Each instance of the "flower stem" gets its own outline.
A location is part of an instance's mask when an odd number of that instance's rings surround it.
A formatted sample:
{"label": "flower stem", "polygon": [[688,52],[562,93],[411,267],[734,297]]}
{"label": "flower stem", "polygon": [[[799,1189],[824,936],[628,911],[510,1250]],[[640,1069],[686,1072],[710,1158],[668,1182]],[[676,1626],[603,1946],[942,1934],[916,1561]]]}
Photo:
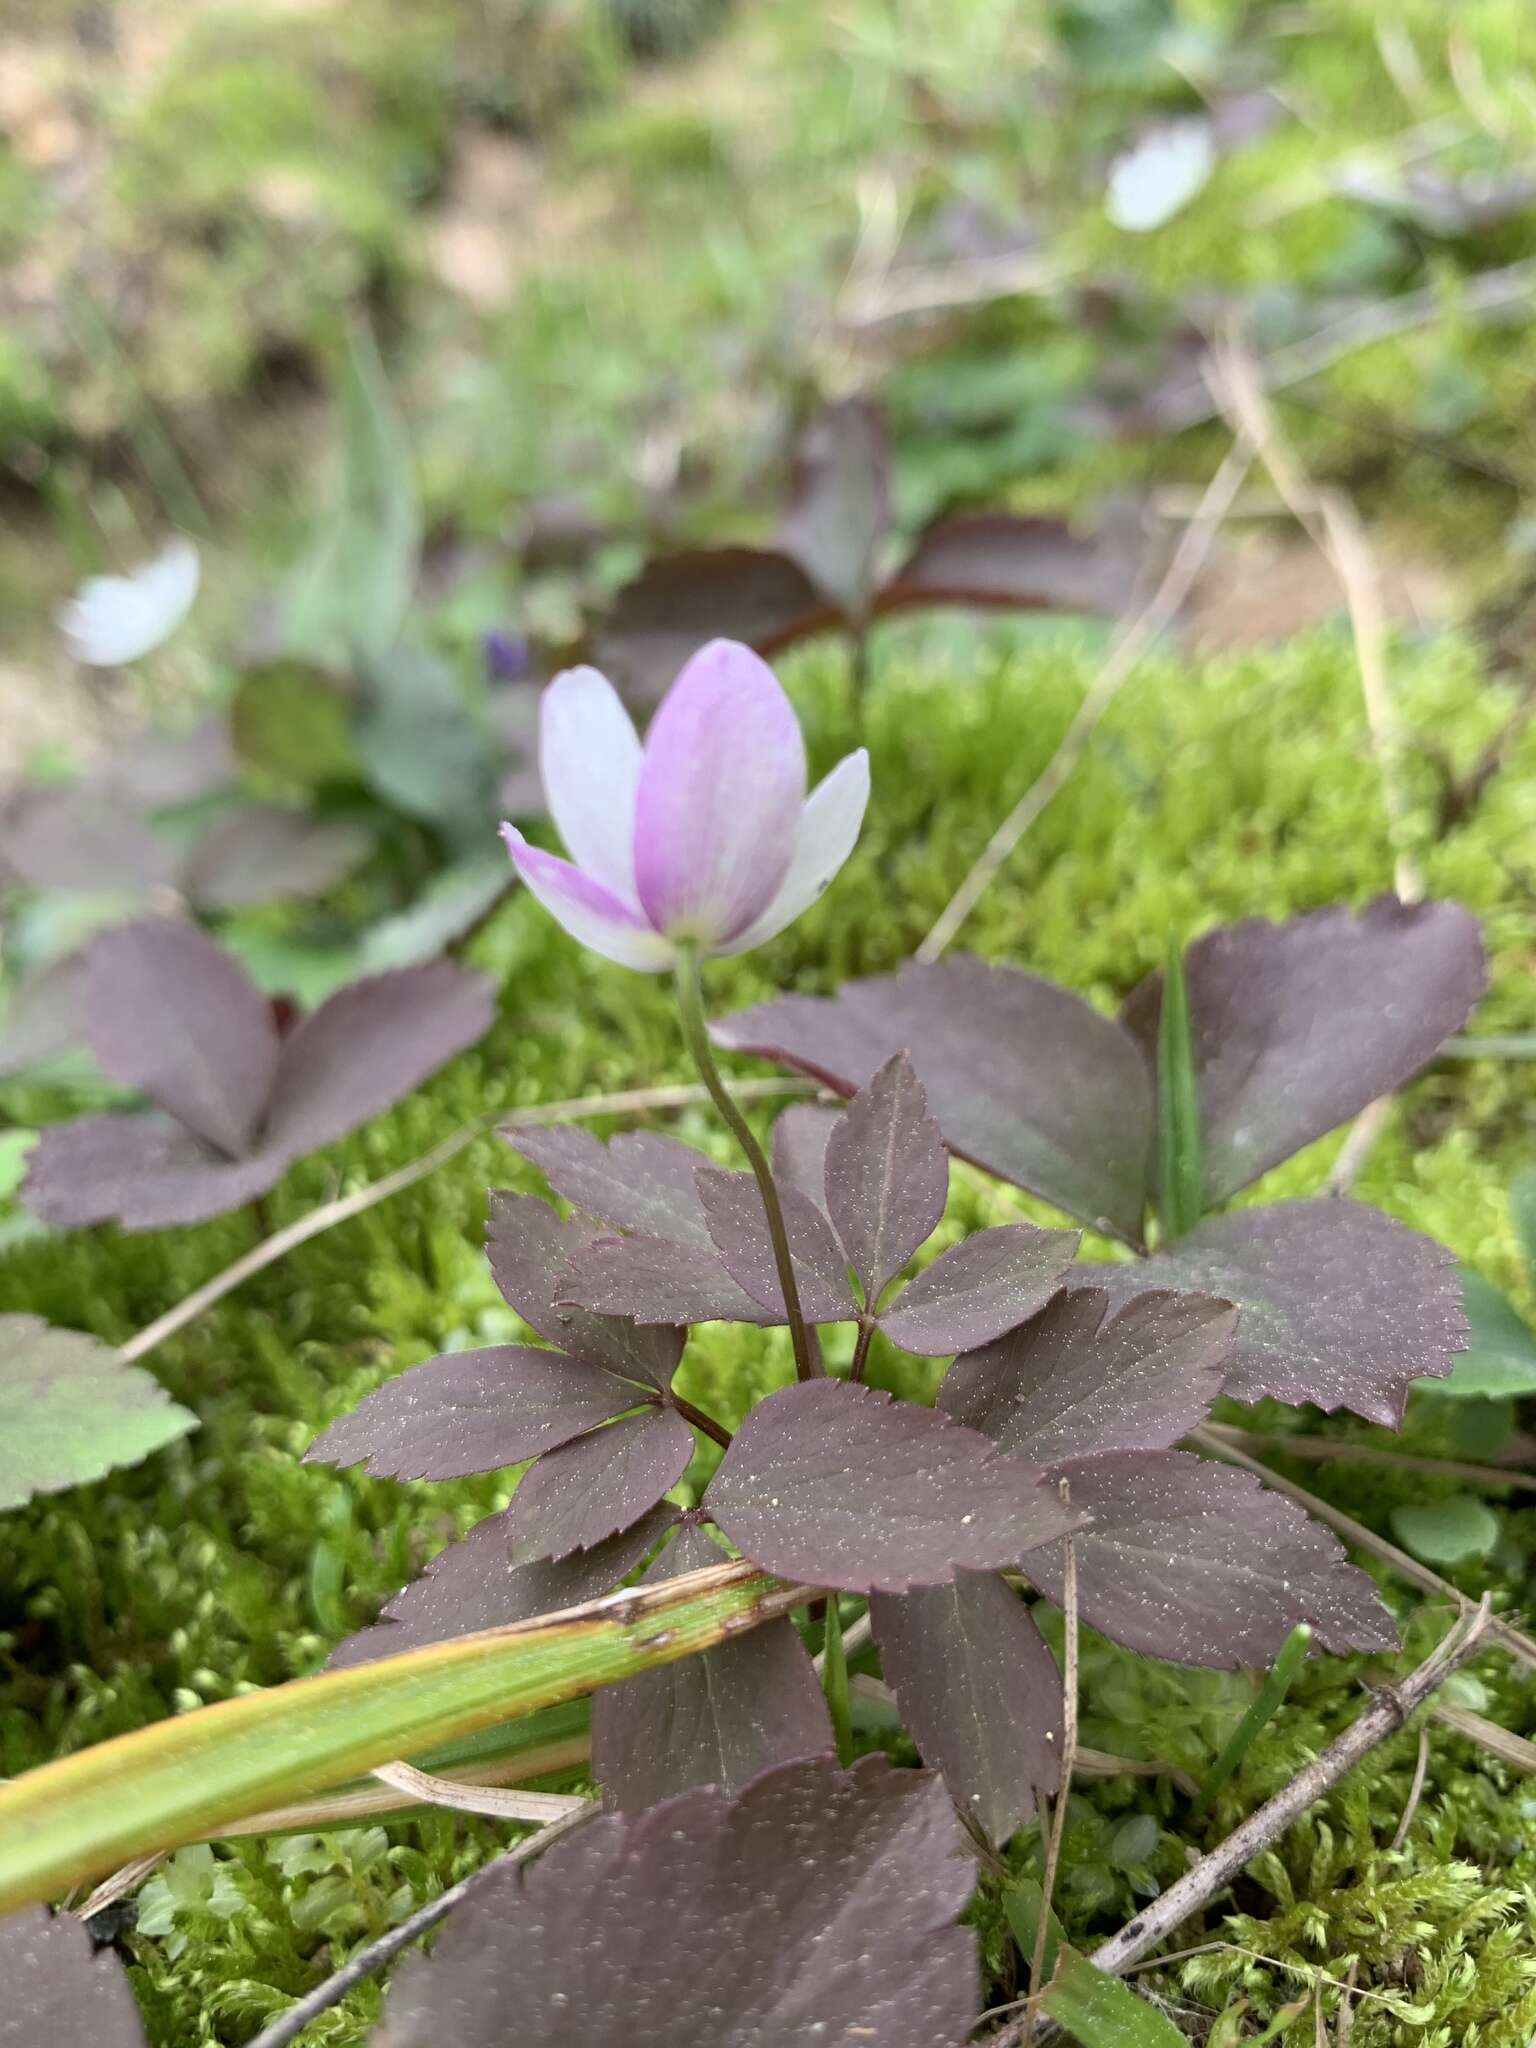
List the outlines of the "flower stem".
{"label": "flower stem", "polygon": [[824,1367],[812,1346],[800,1302],[782,1210],[768,1161],[751,1129],[727,1089],[714,1060],[707,1034],[697,948],[688,944],[677,945],[676,984],[685,1042],[713,1103],[745,1152],[763,1201],[789,1325],[799,1379],[807,1380],[824,1375]]}

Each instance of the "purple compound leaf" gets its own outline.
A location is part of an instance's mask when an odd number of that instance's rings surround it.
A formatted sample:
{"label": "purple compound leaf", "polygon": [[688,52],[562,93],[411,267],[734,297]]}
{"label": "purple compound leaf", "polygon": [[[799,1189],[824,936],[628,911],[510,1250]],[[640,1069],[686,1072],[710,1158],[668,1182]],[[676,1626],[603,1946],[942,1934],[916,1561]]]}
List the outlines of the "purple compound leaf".
{"label": "purple compound leaf", "polygon": [[644,1397],[636,1386],[558,1352],[519,1346],[502,1346],[449,1354],[412,1368],[376,1389],[311,1443],[304,1460],[343,1467],[364,1463],[372,1476],[441,1480],[494,1471],[549,1451],[623,1414]]}
{"label": "purple compound leaf", "polygon": [[522,1478],[506,1516],[513,1561],[519,1564],[561,1559],[574,1550],[588,1550],[639,1522],[684,1475],[695,1451],[693,1432],[674,1409],[653,1406],[569,1442],[541,1457]]}
{"label": "purple compound leaf", "polygon": [[1153,1291],[1135,1294],[1108,1322],[1109,1293],[1098,1288],[1064,1290],[1026,1323],[996,1341],[957,1359],[940,1388],[938,1406],[1003,1449],[1042,1465],[1119,1450],[1170,1448],[1206,1417],[1222,1386],[1239,1317],[1229,1303],[1199,1295]]}
{"label": "purple compound leaf", "polygon": [[31,1313],[0,1314],[0,1511],[18,1507],[34,1497],[91,1482],[116,1469],[134,1465],[199,1426],[195,1415],[171,1401],[151,1374],[123,1360],[114,1349],[82,1331],[49,1325]]}
{"label": "purple compound leaf", "polygon": [[[1179,1663],[1220,1667],[1269,1665],[1296,1624],[1311,1623],[1322,1646],[1334,1652],[1394,1650],[1397,1634],[1368,1577],[1347,1562],[1341,1545],[1295,1505],[1234,1468],[1172,1451],[1111,1453],[1061,1465],[1074,1507],[1090,1511],[1093,1524],[1074,1538],[1081,1618],[1127,1648]],[[1023,1570],[1058,1605],[1063,1597],[1063,1547],[1055,1543],[1024,1555]]]}
{"label": "purple compound leaf", "polygon": [[859,1385],[821,1378],[779,1390],[750,1411],[710,1484],[705,1504],[727,1536],[751,1561],[783,1577],[849,1592],[892,1591],[949,1582],[960,1568],[982,1569],[1014,1564],[1025,1549],[1081,1522],[1078,1510],[1066,1510],[1035,1468],[997,1453],[986,1439],[937,1413]]}
{"label": "purple compound leaf", "polygon": [[574,1255],[566,1271],[566,1292],[571,1302],[606,1316],[633,1318],[637,1326],[689,1324],[719,1320],[770,1326],[783,1321],[783,1315],[758,1303],[731,1278],[714,1249],[639,1235],[598,1238]]}
{"label": "purple compound leaf", "polygon": [[267,1142],[293,1160],[324,1147],[397,1103],[453,1057],[484,1037],[495,1017],[494,988],[486,978],[444,960],[372,976],[344,988],[299,1023],[283,1044],[266,1126]]}
{"label": "purple compound leaf", "polygon": [[868,400],[852,398],[826,405],[808,425],[797,450],[789,500],[778,531],[781,547],[805,572],[831,605],[855,620],[867,616],[873,591],[876,557],[890,521],[890,445],[883,414]]}
{"label": "purple compound leaf", "polygon": [[654,1132],[620,1133],[605,1144],[580,1126],[564,1125],[541,1130],[514,1130],[507,1134],[514,1148],[543,1171],[553,1190],[580,1210],[619,1231],[694,1244],[707,1251],[713,1250],[695,1179],[698,1168],[712,1164],[709,1156],[679,1141]]}
{"label": "purple compound leaf", "polygon": [[870,1308],[942,1220],[948,1194],[949,1159],[937,1124],[928,1114],[926,1097],[905,1052],[894,1055],[855,1097],[828,1137],[822,1166],[827,1211]]}
{"label": "purple compound leaf", "polygon": [[876,610],[942,607],[1025,609],[1116,616],[1124,610],[1139,571],[1141,551],[1130,531],[1109,530],[1091,537],[1076,536],[1064,522],[1048,518],[992,513],[961,514],[939,520],[921,536],[911,556],[879,594]]}
{"label": "purple compound leaf", "polygon": [[[767,1769],[802,1757],[832,1753],[836,1741],[814,1666],[792,1622],[785,1616],[698,1655],[684,1658],[597,1692],[592,1711],[592,1772],[621,1811],[637,1814],[695,1786],[713,1785],[734,1796]],[[647,1583],[667,1579],[724,1562],[727,1554],[697,1524],[686,1524],[643,1576]]]}
{"label": "purple compound leaf", "polygon": [[88,946],[82,989],[84,1036],[101,1069],[111,1080],[142,1092],[195,1135],[230,1158],[247,1153],[259,1128],[278,1067],[280,1044],[270,1005],[231,954],[192,924],[150,916],[104,932]]}
{"label": "purple compound leaf", "polygon": [[[1401,1084],[1433,1057],[1445,1038],[1460,1029],[1484,992],[1486,971],[1478,921],[1459,905],[1447,902],[1407,905],[1386,895],[1356,914],[1340,905],[1277,924],[1255,918],[1212,932],[1185,953],[1207,1204],[1212,1207]],[[1123,1020],[1154,1061],[1163,977],[1155,974],[1135,989],[1125,1006]]]}
{"label": "purple compound leaf", "polygon": [[131,1232],[199,1223],[238,1207],[275,1185],[288,1163],[270,1151],[231,1161],[181,1126],[157,1115],[90,1114],[43,1130],[30,1153],[18,1198],[31,1214],[58,1227],[81,1227],[113,1220]]}
{"label": "purple compound leaf", "polygon": [[387,1603],[378,1622],[346,1638],[332,1653],[327,1668],[347,1667],[484,1630],[530,1620],[599,1598],[615,1589],[678,1519],[679,1510],[663,1502],[628,1529],[557,1561],[514,1564],[508,1513],[494,1513],[440,1553],[424,1574]]}
{"label": "purple compound leaf", "polygon": [[842,1110],[811,1103],[793,1105],[775,1120],[772,1137],[772,1168],[777,1185],[794,1185],[826,1215],[827,1209],[825,1162],[830,1138],[842,1115]]}
{"label": "purple compound leaf", "polygon": [[487,1251],[493,1275],[506,1300],[537,1334],[575,1356],[666,1392],[682,1356],[684,1338],[680,1328],[639,1328],[627,1319],[595,1314],[568,1301],[567,1270],[576,1255],[594,1243],[595,1229],[579,1218],[563,1219],[541,1199],[493,1189],[488,1200]]}
{"label": "purple compound leaf", "polygon": [[[705,1167],[697,1175],[700,1196],[717,1255],[731,1278],[778,1323],[787,1319],[763,1198],[753,1174]],[[858,1313],[843,1253],[826,1219],[811,1200],[790,1184],[778,1190],[801,1305],[807,1320],[813,1324],[848,1320]]]}
{"label": "purple compound leaf", "polygon": [[961,2048],[973,2025],[976,1987],[975,1936],[954,1924],[976,1881],[952,1808],[938,1776],[896,1769],[883,1758],[867,1758],[846,1774],[824,1759],[793,1764],[760,1776],[735,1803],[713,1788],[694,1789],[634,1817],[601,1817],[521,1871],[492,1872],[456,1907],[430,1958],[411,1956],[391,1984],[376,2048],[505,2048],[512,2014],[518,2048],[586,2048],[598,2041],[630,2048],[821,2048],[864,2041],[882,2048]]}
{"label": "purple compound leaf", "polygon": [[712,1026],[717,1043],[789,1064],[848,1094],[863,1086],[893,1053],[906,1049],[948,1147],[980,1166],[1135,1245],[1141,1242],[1153,1140],[1153,1091],[1147,1064],[1135,1039],[1120,1025],[1053,983],[961,955],[930,964],[909,964],[895,975],[846,984],[834,998],[781,997]]}
{"label": "purple compound leaf", "polygon": [[0,1077],[10,1077],[66,1053],[81,1043],[83,1036],[80,1011],[84,979],[84,949],[76,949],[14,986],[0,1018]]}
{"label": "purple compound leaf", "polygon": [[139,2009],[124,1968],[110,1951],[99,1953],[85,1924],[71,1913],[38,1908],[0,1918],[0,1982],[4,1987],[4,2009],[0,2016],[0,2040],[15,2048],[43,2048],[46,2043],[66,2048],[144,2048],[146,2038]]}
{"label": "purple compound leaf", "polygon": [[1410,1386],[1417,1377],[1444,1377],[1465,1345],[1467,1330],[1455,1260],[1443,1247],[1358,1201],[1323,1198],[1245,1210],[1205,1221],[1164,1254],[1126,1265],[1084,1266],[1079,1275],[1107,1289],[1117,1306],[1149,1286],[1192,1290],[1226,1299],[1239,1307],[1239,1324],[1223,1387],[1228,1396],[1250,1402],[1269,1396],[1292,1404],[1312,1403],[1328,1411],[1345,1408],[1385,1426],[1400,1427]]}
{"label": "purple compound leaf", "polygon": [[646,703],[657,700],[700,646],[719,636],[744,642],[763,655],[841,622],[839,611],[829,605],[800,565],[779,551],[739,547],[693,549],[654,558],[616,596],[594,639],[591,658],[621,691]]}
{"label": "purple compound leaf", "polygon": [[961,1814],[995,1846],[1002,1846],[1034,1811],[1037,1794],[1054,1795],[1059,1786],[1063,1731],[1062,1677],[1025,1604],[997,1574],[961,1571],[953,1583],[898,1595],[875,1594],[870,1611],[886,1680],[895,1688],[903,1719],[925,1761],[940,1770]]}
{"label": "purple compound leaf", "polygon": [[307,812],[273,804],[249,803],[225,813],[200,834],[187,854],[180,876],[181,892],[202,911],[219,911],[289,899],[308,899],[323,895],[353,871],[368,852],[372,835],[356,822],[317,817]]}
{"label": "purple compound leaf", "polygon": [[880,1329],[899,1347],[920,1356],[944,1356],[985,1344],[1037,1313],[1064,1280],[1078,1245],[1079,1233],[1020,1224],[983,1230],[953,1246],[917,1275],[879,1319]]}

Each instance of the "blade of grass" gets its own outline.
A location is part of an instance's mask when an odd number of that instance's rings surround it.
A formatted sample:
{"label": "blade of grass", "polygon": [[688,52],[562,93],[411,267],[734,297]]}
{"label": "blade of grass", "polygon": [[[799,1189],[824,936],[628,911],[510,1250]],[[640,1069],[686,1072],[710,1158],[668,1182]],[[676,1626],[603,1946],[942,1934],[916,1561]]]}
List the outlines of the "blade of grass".
{"label": "blade of grass", "polygon": [[1208,1772],[1194,1802],[1194,1812],[1200,1812],[1238,1768],[1250,1747],[1284,1702],[1310,1648],[1313,1632],[1309,1624],[1301,1623],[1292,1632],[1278,1654],[1265,1683]]}
{"label": "blade of grass", "polygon": [[841,1765],[847,1769],[852,1761],[852,1734],[849,1683],[839,1599],[834,1593],[827,1599],[823,1647],[822,1680]]}
{"label": "blade of grass", "polygon": [[727,1563],[652,1586],[626,1590],[559,1615],[467,1637],[223,1702],[95,1746],[0,1786],[0,1913],[49,1899],[76,1883],[93,1881],[140,1855],[202,1839],[213,1829],[276,1804],[313,1797],[368,1770],[502,1721],[577,1697],[652,1667],[686,1656],[804,1604],[816,1592],[772,1577],[745,1563]]}

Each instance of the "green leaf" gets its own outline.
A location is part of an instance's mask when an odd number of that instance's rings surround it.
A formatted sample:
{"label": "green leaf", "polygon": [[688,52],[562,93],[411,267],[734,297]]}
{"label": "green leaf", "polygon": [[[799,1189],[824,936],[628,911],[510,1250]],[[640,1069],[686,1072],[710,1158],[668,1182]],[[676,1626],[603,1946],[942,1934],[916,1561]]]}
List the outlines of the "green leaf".
{"label": "green leaf", "polygon": [[740,1561],[631,1590],[563,1615],[482,1633],[220,1702],[88,1749],[0,1785],[0,1914],[54,1897],[71,1885],[96,1880],[136,1856],[208,1838],[233,1821],[322,1793],[366,1771],[593,1691],[710,1646],[802,1605],[812,1594]]}
{"label": "green leaf", "polygon": [[1170,941],[1163,980],[1158,1026],[1157,1055],[1159,1213],[1165,1243],[1175,1240],[1194,1228],[1203,1214],[1203,1165],[1189,1007],[1182,953],[1175,942]]}
{"label": "green leaf", "polygon": [[846,1769],[852,1762],[852,1739],[849,1686],[839,1598],[833,1593],[827,1597],[823,1649],[823,1684],[841,1765]]}
{"label": "green leaf", "polygon": [[305,556],[291,577],[281,607],[286,651],[343,669],[357,656],[377,656],[393,645],[407,614],[415,587],[420,547],[420,518],[408,444],[371,333],[360,324],[352,328],[340,375],[342,460],[338,485]]}
{"label": "green leaf", "polygon": [[1187,2048],[1186,2037],[1160,2012],[1117,1979],[1096,1968],[1090,1960],[1071,1948],[1063,1948],[1053,1977],[1041,2001],[1041,2008],[1086,2048]]}
{"label": "green leaf", "polygon": [[196,1416],[172,1402],[151,1374],[123,1362],[114,1350],[82,1332],[53,1327],[31,1314],[0,1315],[0,1509],[17,1507],[33,1497],[97,1479],[109,1471],[134,1464],[198,1426]]}
{"label": "green leaf", "polygon": [[[1032,1962],[1040,1912],[1043,1900],[1042,1887],[1036,1879],[1028,1878],[1004,1891],[1003,1900],[1006,1917],[1026,1966]],[[1049,1982],[1063,1941],[1063,1929],[1054,1911],[1049,1911],[1046,1940],[1042,1961],[1043,1976]]]}
{"label": "green leaf", "polygon": [[451,838],[473,847],[491,842],[496,753],[482,721],[475,717],[452,668],[427,650],[405,645],[375,657],[367,668],[370,702],[358,728],[358,748],[365,778],[376,793],[395,809],[438,826]]}
{"label": "green leaf", "polygon": [[1455,1398],[1512,1398],[1536,1391],[1536,1337],[1511,1302],[1480,1275],[1462,1268],[1463,1304],[1469,1326],[1468,1349],[1456,1356],[1448,1377],[1419,1379],[1413,1384],[1422,1391]]}
{"label": "green leaf", "polygon": [[330,782],[356,781],[360,766],[351,731],[351,710],[345,685],[322,669],[286,658],[250,668],[243,673],[230,708],[231,733],[237,756],[246,768],[309,791]]}
{"label": "green leaf", "polygon": [[1193,1810],[1199,1812],[1240,1765],[1250,1746],[1282,1705],[1309,1650],[1314,1632],[1309,1624],[1301,1623],[1293,1630],[1278,1653],[1267,1680],[1216,1759],[1199,1790]]}
{"label": "green leaf", "polygon": [[1391,1517],[1394,1532],[1412,1553],[1433,1564],[1455,1564],[1468,1558],[1485,1556],[1497,1541],[1501,1527],[1498,1517],[1485,1503],[1467,1494],[1435,1502],[1395,1507]]}
{"label": "green leaf", "polygon": [[1519,1240],[1532,1285],[1536,1287],[1536,1168],[1520,1173],[1511,1184],[1509,1194],[1511,1220]]}

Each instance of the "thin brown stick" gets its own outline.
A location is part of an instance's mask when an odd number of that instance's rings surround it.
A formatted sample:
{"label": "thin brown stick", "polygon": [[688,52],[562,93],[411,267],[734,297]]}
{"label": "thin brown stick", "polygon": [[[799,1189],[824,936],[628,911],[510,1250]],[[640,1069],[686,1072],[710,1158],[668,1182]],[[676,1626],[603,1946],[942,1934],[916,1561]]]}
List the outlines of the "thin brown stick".
{"label": "thin brown stick", "polygon": [[[702,1086],[684,1084],[583,1097],[483,1118],[458,1130],[418,1159],[348,1195],[321,1205],[261,1242],[119,1347],[124,1362],[137,1361],[173,1336],[247,1280],[312,1239],[374,1207],[430,1176],[494,1127],[511,1131],[597,1115],[638,1113],[692,1105],[706,1099]],[[753,1099],[808,1092],[808,1084],[799,1081],[762,1080],[737,1084],[733,1092],[740,1098]]]}
{"label": "thin brown stick", "polygon": [[1148,649],[1177,617],[1202,569],[1220,527],[1243,486],[1252,458],[1250,444],[1240,436],[1233,444],[1206,489],[1179,542],[1166,573],[1146,606],[1120,635],[1086,693],[1064,737],[1040,774],[1006,815],[917,950],[917,959],[930,962],[940,957],[1022,839],[1070,777],[1114,699]]}
{"label": "thin brown stick", "polygon": [[[1045,1984],[1044,1969],[1054,1887],[1060,1860],[1077,1746],[1078,1722],[1078,1613],[1076,1552],[1072,1535],[1064,1539],[1064,1582],[1063,1749],[1060,1784],[1053,1807],[1042,1881],[1041,1902],[1031,1959],[1029,1996],[1020,2025],[1021,2048],[1030,2048]],[[1064,1506],[1068,1499],[1068,1481],[1059,1482]]]}
{"label": "thin brown stick", "polygon": [[1471,1484],[1498,1486],[1536,1492],[1536,1473],[1515,1468],[1411,1454],[1348,1440],[1305,1435],[1271,1434],[1227,1425],[1205,1424],[1203,1435],[1251,1452],[1290,1455],[1306,1461],[1360,1463],[1465,1481]]}
{"label": "thin brown stick", "polygon": [[1446,1703],[1438,1703],[1431,1713],[1435,1722],[1467,1740],[1474,1742],[1499,1760],[1523,1772],[1536,1773],[1536,1743],[1512,1732],[1472,1710]]}
{"label": "thin brown stick", "polygon": [[1419,1744],[1417,1760],[1407,1799],[1390,1844],[1392,1851],[1400,1850],[1405,1842],[1422,1798],[1430,1755],[1430,1736],[1428,1726],[1419,1729]]}
{"label": "thin brown stick", "polygon": [[560,1838],[594,1819],[602,1809],[596,1800],[584,1802],[583,1809],[555,1820],[477,1872],[449,1888],[394,1929],[355,1954],[349,1961],[272,2023],[249,2044],[249,2048],[287,2048],[314,2020],[337,2005],[352,1989],[385,1967],[395,1956],[447,1916],[481,1880],[494,1871],[524,1864]]}
{"label": "thin brown stick", "polygon": [[1487,1597],[1470,1615],[1461,1617],[1425,1662],[1399,1684],[1383,1688],[1349,1728],[1276,1794],[1091,1956],[1096,1966],[1114,1975],[1143,1958],[1228,1885],[1257,1856],[1277,1842],[1300,1815],[1331,1790],[1383,1739],[1400,1729],[1452,1672],[1484,1648],[1491,1627]]}
{"label": "thin brown stick", "polygon": [[[1186,1442],[1254,1474],[1268,1487],[1298,1502],[1312,1517],[1327,1524],[1347,1540],[1387,1563],[1399,1576],[1428,1593],[1446,1600],[1464,1617],[1477,1610],[1455,1586],[1362,1523],[1247,1454],[1206,1427],[1192,1431]],[[1501,1619],[1493,1619],[1489,1632],[1492,1640],[1526,1666],[1536,1670],[1536,1640]]]}
{"label": "thin brown stick", "polygon": [[423,1772],[403,1761],[376,1767],[371,1775],[393,1790],[404,1794],[424,1805],[442,1807],[488,1817],[545,1825],[568,1816],[589,1803],[583,1796],[535,1792],[518,1787],[495,1787]]}

